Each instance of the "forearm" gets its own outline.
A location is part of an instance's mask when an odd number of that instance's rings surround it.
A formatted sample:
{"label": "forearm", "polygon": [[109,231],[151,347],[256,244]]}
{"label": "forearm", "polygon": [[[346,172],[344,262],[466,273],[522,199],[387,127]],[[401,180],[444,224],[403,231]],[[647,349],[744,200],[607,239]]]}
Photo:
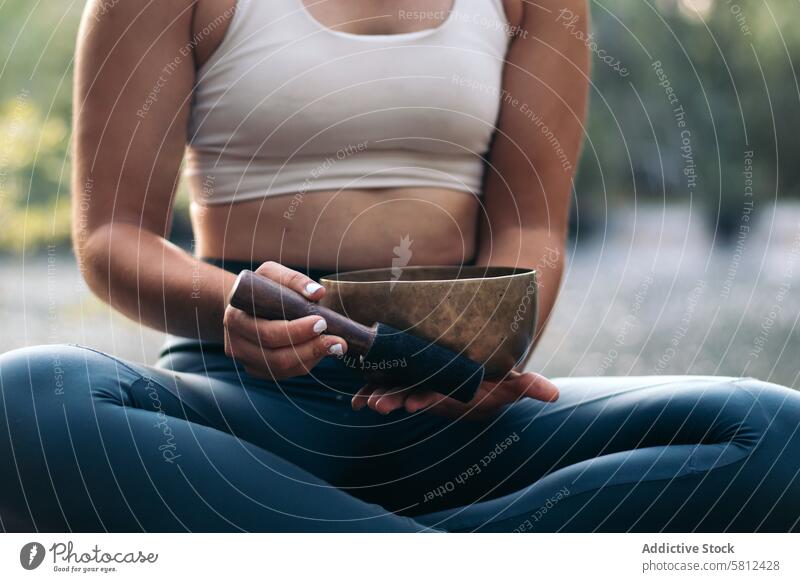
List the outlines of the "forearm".
{"label": "forearm", "polygon": [[[589,51],[582,40],[587,34],[589,8],[586,0],[549,0],[542,2],[524,4],[521,31],[511,43],[503,76],[503,95],[497,129],[490,153],[484,190],[484,207],[477,260],[482,264],[506,264],[533,268],[538,271],[538,315],[536,339],[540,337],[550,317],[557,296],[563,269],[566,237],[573,181],[583,139],[589,86]],[[555,20],[556,15],[566,10],[575,17],[580,38]]]}
{"label": "forearm", "polygon": [[135,322],[169,333],[189,337],[199,337],[208,341],[223,341],[223,317],[227,295],[235,280],[235,275],[201,261],[161,237],[134,224],[118,222],[102,226],[93,231],[78,251],[84,277],[95,294]]}

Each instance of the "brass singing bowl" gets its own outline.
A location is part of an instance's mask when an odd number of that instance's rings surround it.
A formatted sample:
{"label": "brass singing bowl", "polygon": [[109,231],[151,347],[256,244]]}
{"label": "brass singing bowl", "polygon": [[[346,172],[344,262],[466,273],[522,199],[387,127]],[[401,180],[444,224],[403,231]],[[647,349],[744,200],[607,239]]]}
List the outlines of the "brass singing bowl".
{"label": "brass singing bowl", "polygon": [[506,267],[450,266],[385,268],[344,272],[323,277],[319,281],[327,290],[321,304],[367,326],[380,321],[395,328],[424,338],[485,365],[487,378],[503,377],[526,355],[532,344],[536,327],[537,301],[536,271]]}

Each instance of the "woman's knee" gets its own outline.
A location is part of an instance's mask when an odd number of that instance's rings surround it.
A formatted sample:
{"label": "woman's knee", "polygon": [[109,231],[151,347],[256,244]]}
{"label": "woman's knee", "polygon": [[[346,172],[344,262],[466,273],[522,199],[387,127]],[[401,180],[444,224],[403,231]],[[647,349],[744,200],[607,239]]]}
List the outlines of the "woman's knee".
{"label": "woman's knee", "polygon": [[746,393],[750,397],[753,407],[758,409],[764,420],[763,431],[768,434],[786,442],[800,440],[800,392],[784,386],[747,377],[734,379],[731,384],[737,389]]}
{"label": "woman's knee", "polygon": [[64,371],[62,362],[66,359],[65,346],[57,345],[41,345],[12,350],[0,355],[0,386],[4,394],[8,396],[13,396],[15,392],[28,391],[46,391],[55,394],[63,394],[64,386]]}
{"label": "woman's knee", "polygon": [[53,400],[62,402],[104,394],[112,398],[122,398],[121,388],[139,378],[135,371],[110,356],[89,348],[70,344],[32,346],[13,350],[0,355],[0,390],[7,404],[18,398],[35,399],[37,403]]}

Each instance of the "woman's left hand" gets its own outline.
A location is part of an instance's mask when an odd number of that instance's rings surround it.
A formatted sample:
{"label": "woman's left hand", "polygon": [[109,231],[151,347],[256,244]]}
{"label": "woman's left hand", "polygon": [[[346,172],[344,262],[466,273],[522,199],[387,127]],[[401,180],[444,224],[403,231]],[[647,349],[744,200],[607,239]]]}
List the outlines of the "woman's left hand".
{"label": "woman's left hand", "polygon": [[523,373],[512,371],[501,380],[485,381],[481,384],[473,399],[466,404],[439,393],[425,390],[410,390],[406,388],[389,388],[372,385],[366,385],[357,392],[352,400],[352,409],[359,410],[368,407],[384,415],[399,409],[404,409],[410,413],[424,410],[429,413],[447,417],[467,417],[471,419],[482,419],[492,416],[505,406],[525,398],[531,398],[547,402],[557,401],[559,394],[558,388],[551,382],[542,376],[531,372]]}

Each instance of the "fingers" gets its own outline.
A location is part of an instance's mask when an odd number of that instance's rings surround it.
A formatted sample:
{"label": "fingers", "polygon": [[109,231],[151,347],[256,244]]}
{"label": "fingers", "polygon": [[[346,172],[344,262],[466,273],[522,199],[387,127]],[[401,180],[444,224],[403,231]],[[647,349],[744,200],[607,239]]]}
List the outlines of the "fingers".
{"label": "fingers", "polygon": [[442,402],[447,398],[445,395],[430,391],[418,391],[409,395],[405,402],[405,410],[410,413],[418,412],[420,410],[434,406]]}
{"label": "fingers", "polygon": [[351,401],[351,406],[353,410],[357,411],[362,409],[367,406],[369,397],[370,397],[374,389],[374,387],[370,385],[365,385],[354,395]]}
{"label": "fingers", "polygon": [[344,355],[348,350],[347,342],[341,337],[323,334],[324,320],[317,316],[311,316],[292,321],[271,321],[254,318],[237,310],[238,314],[230,314],[226,311],[225,353],[243,364],[247,372],[257,377],[279,379],[306,374],[326,356],[330,355],[339,356]]}
{"label": "fingers", "polygon": [[274,349],[266,349],[248,342],[238,342],[231,345],[229,355],[245,365],[246,370],[261,370],[254,376],[280,379],[309,373],[326,355],[339,355],[346,352],[346,341],[336,336],[322,336],[315,339],[296,346],[290,346]]}
{"label": "fingers", "polygon": [[406,398],[409,396],[409,390],[405,388],[396,388],[386,390],[376,398],[374,395],[369,399],[368,404],[372,409],[381,414],[388,414],[395,410],[403,409]]}
{"label": "fingers", "polygon": [[405,388],[385,388],[369,385],[364,385],[353,397],[351,401],[352,408],[357,411],[367,407],[381,414],[385,415],[403,408],[406,400],[410,394],[409,390]]}
{"label": "fingers", "polygon": [[[247,372],[255,376],[279,379],[306,374],[327,355],[343,356],[347,351],[347,343],[342,337],[322,335],[327,328],[327,323],[323,317],[316,315],[290,320],[269,320],[253,317],[228,305],[224,317],[225,339],[225,353],[243,363]],[[325,293],[324,288],[307,276],[273,261],[264,263],[256,269],[257,273],[297,292],[314,301],[321,299]]]}
{"label": "fingers", "polygon": [[519,393],[520,397],[528,397],[547,402],[555,402],[559,397],[559,391],[556,385],[542,375],[530,372],[521,375],[511,380],[516,386]]}
{"label": "fingers", "polygon": [[267,348],[277,348],[302,344],[316,338],[327,329],[327,322],[320,316],[312,315],[289,321],[285,320],[268,320],[255,317],[235,308],[229,307],[226,311],[226,325],[230,332],[243,338]]}
{"label": "fingers", "polygon": [[[339,337],[326,335],[297,346],[289,346],[270,350],[268,357],[268,362],[274,362],[283,369],[288,369],[297,374],[306,374],[326,356],[341,356],[347,351],[347,345],[344,339]],[[294,362],[298,364],[293,367]]]}
{"label": "fingers", "polygon": [[483,396],[474,403],[466,404],[455,401],[443,394],[424,390],[390,389],[369,385],[362,387],[353,397],[351,403],[353,410],[361,410],[368,407],[382,414],[386,414],[403,407],[407,413],[414,413],[424,410],[447,417],[454,417],[468,414],[471,418],[478,419],[490,416],[506,405],[527,397],[547,402],[555,402],[559,396],[558,388],[550,381],[539,374],[512,372],[502,381],[485,383]]}
{"label": "fingers", "polygon": [[367,401],[368,407],[372,409],[377,411],[377,403],[383,396],[387,394],[388,389],[382,388],[375,388],[372,392]]}
{"label": "fingers", "polygon": [[256,271],[256,273],[267,277],[299,293],[312,300],[316,301],[322,298],[325,293],[324,287],[305,275],[273,261],[269,261],[262,264]]}

